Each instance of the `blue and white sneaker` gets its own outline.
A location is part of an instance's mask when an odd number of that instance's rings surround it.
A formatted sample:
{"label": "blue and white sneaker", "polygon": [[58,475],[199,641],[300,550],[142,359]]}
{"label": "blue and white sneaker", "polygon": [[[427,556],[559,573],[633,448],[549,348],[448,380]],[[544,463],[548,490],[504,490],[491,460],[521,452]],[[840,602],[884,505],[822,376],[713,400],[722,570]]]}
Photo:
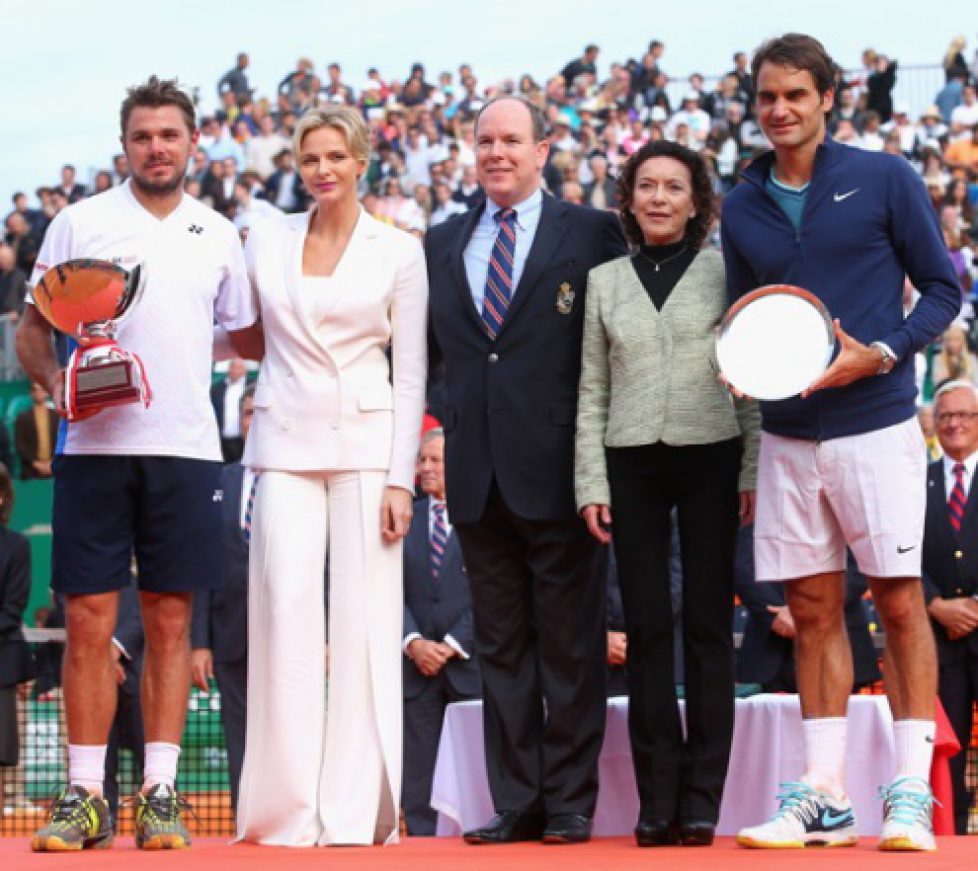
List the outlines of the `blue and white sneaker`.
{"label": "blue and white sneaker", "polygon": [[780,803],[778,810],[770,820],[757,826],[742,829],[737,836],[737,843],[744,848],[785,849],[812,847],[840,847],[856,845],[858,837],[853,809],[848,799],[840,802],[828,794],[802,782],[783,782],[777,797]]}
{"label": "blue and white sneaker", "polygon": [[886,851],[935,851],[937,847],[933,830],[932,813],[935,800],[928,783],[920,778],[906,777],[897,780],[888,787],[879,789],[884,805],[884,820],[880,835],[879,849]]}

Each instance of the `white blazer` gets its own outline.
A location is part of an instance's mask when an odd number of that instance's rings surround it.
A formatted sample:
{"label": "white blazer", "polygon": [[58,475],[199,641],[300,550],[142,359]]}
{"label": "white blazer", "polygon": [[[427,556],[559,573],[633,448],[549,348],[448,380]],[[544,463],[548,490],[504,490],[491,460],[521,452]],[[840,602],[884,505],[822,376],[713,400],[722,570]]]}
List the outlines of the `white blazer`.
{"label": "white blazer", "polygon": [[[318,326],[309,316],[300,296],[304,244],[312,212],[272,218],[252,226],[244,249],[249,275],[260,300],[266,348],[254,399],[255,412],[242,463],[255,468],[291,471],[388,469],[387,484],[413,490],[425,394],[426,369],[427,275],[422,246],[409,234],[377,221],[361,209],[355,229],[331,279],[328,315]],[[392,345],[392,366],[384,352]]]}

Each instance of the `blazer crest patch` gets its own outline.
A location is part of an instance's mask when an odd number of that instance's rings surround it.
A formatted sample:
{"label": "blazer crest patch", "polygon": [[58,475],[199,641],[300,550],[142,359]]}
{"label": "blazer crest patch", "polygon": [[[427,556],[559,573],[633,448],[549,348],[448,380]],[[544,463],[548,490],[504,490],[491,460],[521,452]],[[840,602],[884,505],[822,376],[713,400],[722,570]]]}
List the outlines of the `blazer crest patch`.
{"label": "blazer crest patch", "polygon": [[569,315],[572,311],[574,302],[576,295],[570,284],[565,281],[559,285],[556,298],[556,309],[559,314],[564,315]]}

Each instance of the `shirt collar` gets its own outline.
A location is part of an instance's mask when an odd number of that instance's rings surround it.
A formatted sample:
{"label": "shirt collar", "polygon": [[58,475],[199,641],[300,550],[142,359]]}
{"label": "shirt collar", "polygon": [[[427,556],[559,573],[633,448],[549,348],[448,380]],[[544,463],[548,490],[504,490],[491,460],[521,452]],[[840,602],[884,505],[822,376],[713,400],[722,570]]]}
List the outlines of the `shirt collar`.
{"label": "shirt collar", "polygon": [[[516,224],[524,231],[530,227],[542,208],[543,192],[539,186],[531,195],[512,207],[516,212]],[[494,202],[488,195],[484,214],[495,225],[495,214],[503,207]]]}
{"label": "shirt collar", "polygon": [[[978,452],[975,452],[961,461],[965,465],[966,471],[966,476],[969,481],[973,479],[978,461]],[[944,470],[947,475],[953,476],[953,468],[959,461],[952,458],[945,454],[943,458]]]}

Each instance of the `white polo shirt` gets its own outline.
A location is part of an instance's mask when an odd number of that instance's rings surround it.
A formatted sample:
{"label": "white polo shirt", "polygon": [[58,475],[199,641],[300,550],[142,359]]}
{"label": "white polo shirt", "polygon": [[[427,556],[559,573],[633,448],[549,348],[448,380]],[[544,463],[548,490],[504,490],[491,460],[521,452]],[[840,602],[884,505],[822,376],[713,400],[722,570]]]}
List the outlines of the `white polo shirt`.
{"label": "white polo shirt", "polygon": [[232,223],[186,194],[178,207],[162,221],[151,214],[136,200],[127,183],[68,207],[56,216],[46,233],[31,280],[34,285],[49,267],[79,257],[107,259],[129,270],[141,263],[146,271],[146,290],[130,316],[120,325],[116,339],[121,346],[141,357],[154,396],[148,409],[137,403],[103,410],[92,418],[67,425],[67,435],[59,439],[64,454],[159,455],[211,460],[221,459],[217,426],[209,395],[213,354],[213,321],[230,331],[246,328],[257,320],[258,304],[249,284],[239,238]]}

